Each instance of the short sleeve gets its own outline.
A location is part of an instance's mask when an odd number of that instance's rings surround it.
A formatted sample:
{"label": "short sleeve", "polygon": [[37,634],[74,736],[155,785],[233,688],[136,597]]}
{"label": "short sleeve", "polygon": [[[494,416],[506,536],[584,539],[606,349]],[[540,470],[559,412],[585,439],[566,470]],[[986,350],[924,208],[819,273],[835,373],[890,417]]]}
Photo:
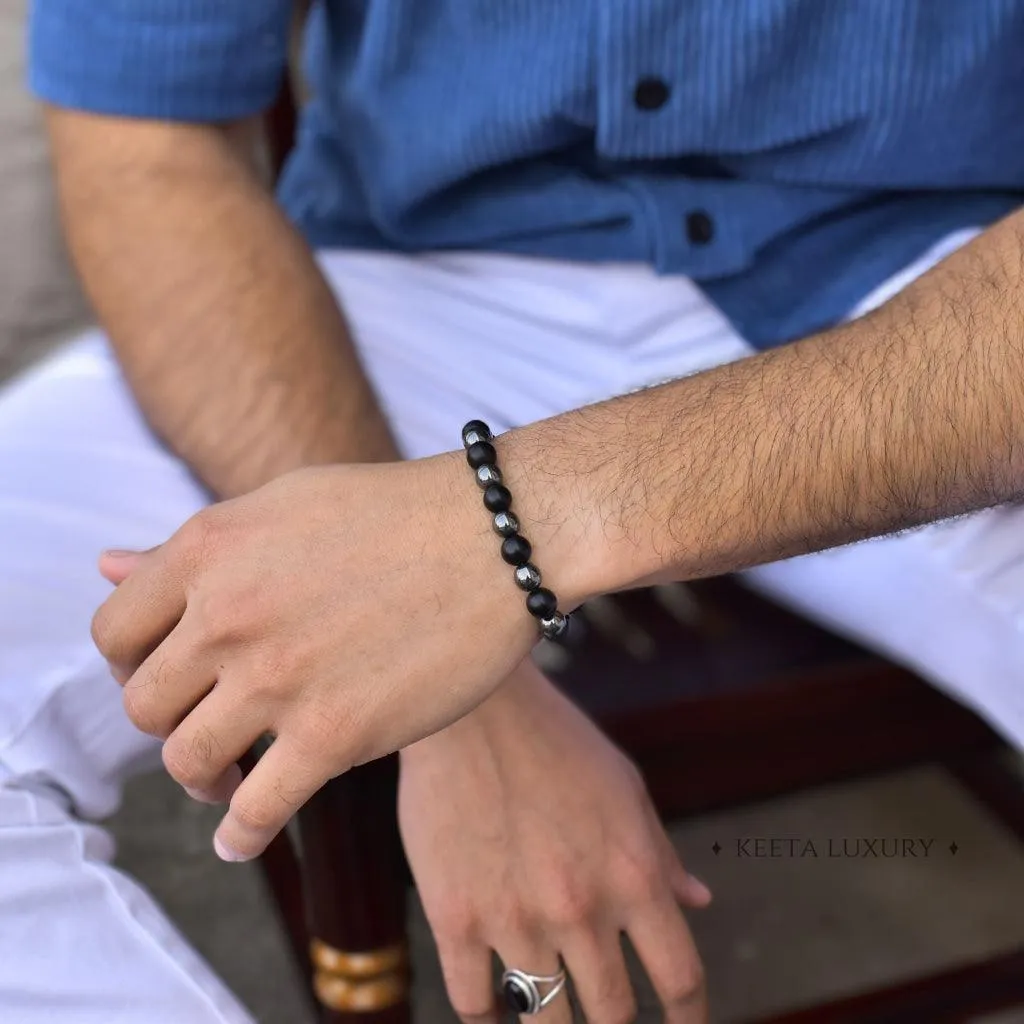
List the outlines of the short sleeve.
{"label": "short sleeve", "polygon": [[40,98],[58,105],[98,113],[192,122],[219,122],[250,116],[267,108],[277,96],[287,59],[292,0],[32,0],[29,24],[29,85]]}

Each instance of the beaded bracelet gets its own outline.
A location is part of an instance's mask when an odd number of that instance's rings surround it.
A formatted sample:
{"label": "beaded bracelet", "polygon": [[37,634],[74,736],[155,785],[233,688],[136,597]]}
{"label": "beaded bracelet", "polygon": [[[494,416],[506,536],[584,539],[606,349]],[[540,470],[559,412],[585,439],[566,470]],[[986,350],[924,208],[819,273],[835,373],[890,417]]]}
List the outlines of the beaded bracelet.
{"label": "beaded bracelet", "polygon": [[493,516],[493,529],[502,537],[501,556],[505,562],[513,566],[516,585],[527,592],[526,603],[527,611],[538,620],[541,635],[550,640],[565,639],[569,624],[569,616],[559,611],[556,595],[549,589],[542,587],[540,570],[530,561],[532,548],[528,540],[519,533],[519,522],[511,510],[512,496],[509,490],[502,482],[502,477],[497,465],[497,453],[492,443],[493,435],[487,424],[480,420],[471,420],[462,428],[462,438],[468,462],[483,493],[483,504]]}

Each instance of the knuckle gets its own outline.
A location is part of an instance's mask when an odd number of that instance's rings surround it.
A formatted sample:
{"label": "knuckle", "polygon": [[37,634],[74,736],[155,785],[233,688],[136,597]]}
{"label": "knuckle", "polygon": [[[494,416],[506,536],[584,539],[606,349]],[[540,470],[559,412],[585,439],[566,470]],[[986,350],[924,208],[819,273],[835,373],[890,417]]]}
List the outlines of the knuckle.
{"label": "knuckle", "polygon": [[111,657],[117,653],[117,632],[112,616],[105,605],[94,614],[91,624],[91,634],[93,642],[102,655],[109,660],[115,660]]}
{"label": "knuckle", "polygon": [[497,896],[490,905],[487,915],[488,933],[504,936],[528,934],[532,931],[535,920],[516,893],[511,893],[505,896]]}
{"label": "knuckle", "polygon": [[[328,760],[337,771],[348,767],[345,756],[353,726],[352,718],[347,718],[339,708],[328,706],[326,702],[312,707],[305,707],[297,718],[293,738],[299,751],[308,759]],[[266,692],[281,698],[283,686],[274,686],[275,682],[281,685],[282,679],[268,679],[265,684]]]}
{"label": "knuckle", "polygon": [[[279,693],[284,683],[296,676],[297,656],[295,651],[284,644],[277,644],[264,642],[249,653],[247,668],[251,690],[266,696]],[[336,727],[337,723],[329,719],[325,721],[325,714],[312,714],[304,725],[302,731],[316,737]],[[317,711],[327,711],[323,707]]]}
{"label": "knuckle", "polygon": [[593,981],[593,987],[589,994],[593,1010],[588,1020],[593,1020],[595,1024],[622,1024],[636,1020],[637,1006],[629,975],[623,970],[607,970]]}
{"label": "knuckle", "polygon": [[704,965],[698,957],[694,956],[689,958],[667,984],[664,995],[667,1002],[671,1005],[676,1004],[685,1005],[691,1002],[703,993],[706,981]]}
{"label": "knuckle", "polygon": [[[203,643],[213,645],[249,644],[265,632],[267,595],[254,585],[234,577],[227,581],[221,579],[214,582],[207,580],[200,584],[189,597],[188,610],[189,617]],[[287,652],[271,653],[268,644],[253,648],[249,656],[251,668],[266,678],[274,668],[285,662]]]}
{"label": "knuckle", "polygon": [[230,638],[236,631],[239,609],[233,594],[223,588],[204,585],[199,588],[190,596],[188,604],[189,617],[204,641],[208,643],[216,640]]}
{"label": "knuckle", "polygon": [[622,854],[610,873],[615,888],[620,897],[630,903],[645,903],[658,898],[665,890],[667,883],[666,875],[660,858],[654,850],[645,848]]}
{"label": "knuckle", "polygon": [[430,915],[431,927],[438,945],[447,949],[464,946],[475,939],[477,932],[477,919],[469,906],[455,904],[455,906],[447,906],[442,910]]}
{"label": "knuckle", "polygon": [[586,924],[592,919],[598,908],[599,898],[597,891],[592,887],[578,883],[566,875],[562,877],[558,883],[549,894],[543,905],[544,914],[553,925],[563,928],[575,928]]}
{"label": "knuckle", "polygon": [[279,826],[278,816],[275,812],[275,808],[265,803],[248,800],[232,800],[231,805],[231,814],[236,823],[246,831],[256,833],[264,833],[276,831]]}
{"label": "knuckle", "polygon": [[162,759],[167,772],[180,784],[193,788],[201,788],[211,781],[211,763],[215,748],[213,737],[205,730],[201,730],[187,742],[174,736],[165,742],[162,752]]}
{"label": "knuckle", "polygon": [[205,564],[213,555],[224,538],[224,519],[214,507],[201,510],[190,518],[180,529],[178,540],[187,556],[197,565]]}
{"label": "knuckle", "polygon": [[299,811],[309,797],[308,793],[291,783],[287,775],[279,775],[270,786],[273,798],[272,805],[267,807],[267,815],[271,820],[272,827],[276,828],[285,820],[290,818]]}
{"label": "knuckle", "polygon": [[149,735],[160,736],[163,732],[163,722],[155,707],[155,703],[147,687],[128,685],[122,690],[122,700],[124,709],[129,719],[138,730]]}
{"label": "knuckle", "polygon": [[[307,762],[319,764],[332,775],[339,775],[354,767],[380,756],[385,752],[373,747],[376,737],[371,724],[370,729],[344,696],[318,696],[314,694],[304,694],[298,699],[286,676],[279,676],[256,684],[256,690],[265,702],[282,707],[296,706],[294,717],[289,717],[290,735],[298,754]],[[301,674],[295,678],[301,681],[306,677]],[[303,706],[297,707],[300,698]]]}
{"label": "knuckle", "polygon": [[255,574],[249,574],[235,578],[230,593],[230,603],[239,622],[252,623],[265,621],[270,604],[270,594],[265,581],[261,581]]}

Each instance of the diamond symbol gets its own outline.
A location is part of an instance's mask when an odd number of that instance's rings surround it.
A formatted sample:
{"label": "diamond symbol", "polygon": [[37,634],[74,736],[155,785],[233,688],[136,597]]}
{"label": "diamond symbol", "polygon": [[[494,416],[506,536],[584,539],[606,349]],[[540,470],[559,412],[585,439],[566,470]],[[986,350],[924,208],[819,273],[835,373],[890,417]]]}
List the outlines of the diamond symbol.
{"label": "diamond symbol", "polygon": [[716,841],[712,847],[712,849],[716,856],[720,853],[722,848],[718,842]]}
{"label": "diamond symbol", "polygon": [[949,848],[951,853],[955,856],[959,848],[955,841],[951,843]]}

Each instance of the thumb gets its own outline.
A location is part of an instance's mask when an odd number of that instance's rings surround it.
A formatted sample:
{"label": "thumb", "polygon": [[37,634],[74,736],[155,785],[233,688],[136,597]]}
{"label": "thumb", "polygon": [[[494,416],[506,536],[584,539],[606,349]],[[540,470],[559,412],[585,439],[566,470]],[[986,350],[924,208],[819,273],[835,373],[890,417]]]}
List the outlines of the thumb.
{"label": "thumb", "polygon": [[145,556],[157,548],[152,548],[146,551],[135,551],[116,549],[110,549],[103,552],[100,557],[98,565],[101,575],[112,584],[119,585],[135,570]]}

